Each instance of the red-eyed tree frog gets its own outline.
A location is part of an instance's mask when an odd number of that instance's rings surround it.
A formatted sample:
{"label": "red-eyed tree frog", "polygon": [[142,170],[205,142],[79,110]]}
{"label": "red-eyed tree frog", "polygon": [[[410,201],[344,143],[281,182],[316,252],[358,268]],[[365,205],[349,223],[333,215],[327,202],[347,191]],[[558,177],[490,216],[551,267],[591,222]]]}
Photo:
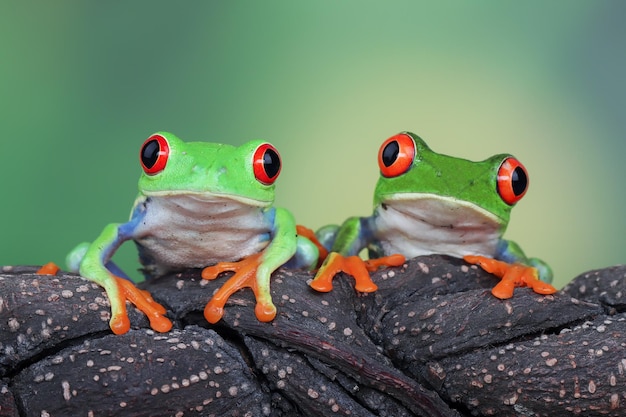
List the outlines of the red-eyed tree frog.
{"label": "red-eyed tree frog", "polygon": [[271,321],[277,313],[270,294],[270,275],[279,267],[289,262],[290,267],[315,268],[318,257],[318,248],[306,238],[297,235],[294,217],[285,209],[273,207],[275,182],[281,170],[281,161],[277,150],[269,143],[259,140],[251,141],[238,147],[204,142],[184,142],[171,133],[159,132],[149,137],[141,147],[140,161],[143,171],[139,180],[139,194],[135,202],[128,222],[109,224],[94,242],[80,245],[67,256],[69,268],[106,289],[111,306],[110,326],[115,334],[124,334],[130,327],[125,304],[130,301],[148,316],[152,328],[161,332],[168,331],[173,324],[165,316],[165,309],[153,300],[147,292],[136,288],[132,282],[121,277],[121,271],[109,260],[123,242],[132,240],[136,243],[145,276],[151,278],[187,268],[205,268],[201,277],[212,280],[223,271],[235,271],[234,275],[216,292],[205,308],[205,318],[212,323],[220,321],[226,301],[237,290],[249,286],[253,291],[257,302],[255,312],[260,321]]}
{"label": "red-eyed tree frog", "polygon": [[[511,298],[515,286],[531,286],[537,293],[548,294],[556,292],[555,288],[539,279],[550,282],[553,274],[547,264],[537,258],[528,258],[516,243],[502,238],[509,221],[511,209],[526,193],[529,182],[526,169],[516,158],[507,154],[498,154],[479,163],[436,153],[419,137],[413,133],[403,132],[386,140],[379,149],[378,162],[381,174],[374,191],[374,214],[368,217],[351,217],[340,226],[326,226],[317,232],[319,239],[331,251],[311,284],[314,289],[324,292],[332,290],[332,279],[340,270],[355,277],[357,291],[370,292],[378,289],[368,274],[380,266],[399,266],[408,258],[431,254],[442,254],[463,258],[502,278],[499,284],[491,291],[498,298]],[[357,256],[363,248],[368,248],[371,260],[365,262]]]}

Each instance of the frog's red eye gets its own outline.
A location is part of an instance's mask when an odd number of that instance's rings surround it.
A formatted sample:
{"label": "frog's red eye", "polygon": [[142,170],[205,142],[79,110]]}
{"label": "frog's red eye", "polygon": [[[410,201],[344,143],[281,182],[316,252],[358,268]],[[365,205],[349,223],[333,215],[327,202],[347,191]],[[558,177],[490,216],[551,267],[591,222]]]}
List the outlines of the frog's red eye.
{"label": "frog's red eye", "polygon": [[379,149],[378,162],[381,174],[385,177],[396,177],[407,172],[412,165],[416,154],[416,148],[414,140],[407,134],[402,133],[391,137],[384,142]]}
{"label": "frog's red eye", "polygon": [[508,157],[503,161],[498,170],[497,177],[497,190],[500,196],[505,203],[512,205],[519,201],[524,195],[528,189],[529,181],[527,172],[524,166],[516,159],[512,157]]}
{"label": "frog's red eye", "polygon": [[268,143],[264,143],[257,148],[253,156],[253,169],[255,177],[259,182],[265,185],[272,185],[278,177],[281,169],[281,162],[279,154],[275,147]]}
{"label": "frog's red eye", "polygon": [[164,170],[168,159],[170,149],[167,141],[162,135],[155,134],[148,138],[141,147],[140,156],[141,165],[145,173],[149,175],[154,175]]}

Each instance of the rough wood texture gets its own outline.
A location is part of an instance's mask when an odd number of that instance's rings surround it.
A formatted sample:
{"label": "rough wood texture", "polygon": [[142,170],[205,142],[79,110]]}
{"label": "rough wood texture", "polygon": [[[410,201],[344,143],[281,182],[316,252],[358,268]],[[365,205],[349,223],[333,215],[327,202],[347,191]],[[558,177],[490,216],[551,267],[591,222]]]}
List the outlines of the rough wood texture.
{"label": "rough wood texture", "polygon": [[308,288],[311,273],[278,270],[271,285],[279,316],[270,324],[257,322],[253,314],[254,301],[250,291],[241,291],[231,298],[222,322],[210,326],[201,315],[205,304],[225,278],[204,282],[194,270],[146,283],[155,298],[169,309],[168,316],[176,322],[174,331],[162,335],[149,330],[146,318],[129,308],[133,328],[127,335],[114,336],[108,328],[108,302],[101,288],[74,275],[38,276],[31,267],[5,267],[0,275],[0,416],[100,416],[104,415],[161,416],[489,416],[620,416],[626,414],[626,279],[626,267],[614,267],[581,275],[555,296],[540,296],[527,289],[517,289],[513,299],[502,301],[489,294],[495,278],[454,258],[435,256],[413,259],[403,267],[383,270],[373,276],[380,289],[374,294],[355,294],[349,276],[336,277],[334,291],[324,295]]}

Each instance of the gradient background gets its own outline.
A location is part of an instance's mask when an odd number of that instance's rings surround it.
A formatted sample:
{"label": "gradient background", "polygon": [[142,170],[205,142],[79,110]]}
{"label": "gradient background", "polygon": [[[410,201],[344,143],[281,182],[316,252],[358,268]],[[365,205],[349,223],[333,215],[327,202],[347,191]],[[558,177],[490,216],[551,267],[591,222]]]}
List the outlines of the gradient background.
{"label": "gradient background", "polygon": [[[531,177],[531,189],[514,210],[506,237],[518,241],[529,255],[542,257],[553,266],[560,286],[583,271],[625,261],[626,228],[624,191],[626,140],[626,2],[617,1],[510,1],[475,2],[356,1],[118,2],[75,1],[7,2],[0,3],[0,112],[2,132],[0,158],[0,264],[41,264],[51,260],[63,264],[65,253],[80,241],[95,239],[106,223],[126,221],[135,195],[139,175],[138,150],[145,137],[158,130],[170,130],[185,140],[202,140],[239,144],[254,137],[269,140],[279,148],[284,164],[277,191],[277,204],[293,211],[299,222],[314,228],[355,215],[370,215],[372,193],[377,176],[376,154],[381,141],[404,129],[420,134],[435,151],[476,160],[501,152],[512,152],[526,165]],[[125,244],[116,258],[127,269],[137,269],[135,245]]]}

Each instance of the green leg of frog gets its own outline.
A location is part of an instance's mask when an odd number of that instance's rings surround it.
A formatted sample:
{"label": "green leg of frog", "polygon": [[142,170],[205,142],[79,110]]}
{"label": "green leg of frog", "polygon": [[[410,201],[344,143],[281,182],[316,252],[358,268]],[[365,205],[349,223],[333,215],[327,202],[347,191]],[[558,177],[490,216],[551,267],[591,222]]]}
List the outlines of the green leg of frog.
{"label": "green leg of frog", "polygon": [[109,299],[111,311],[110,327],[115,334],[123,334],[129,331],[130,323],[126,308],[126,301],[130,301],[147,316],[153,329],[160,332],[170,331],[172,324],[164,315],[166,311],[164,307],[154,301],[148,292],[138,289],[132,282],[114,275],[103,266],[111,253],[123,242],[118,236],[118,224],[109,224],[95,241],[89,245],[80,264],[79,272],[84,277],[103,287]]}

